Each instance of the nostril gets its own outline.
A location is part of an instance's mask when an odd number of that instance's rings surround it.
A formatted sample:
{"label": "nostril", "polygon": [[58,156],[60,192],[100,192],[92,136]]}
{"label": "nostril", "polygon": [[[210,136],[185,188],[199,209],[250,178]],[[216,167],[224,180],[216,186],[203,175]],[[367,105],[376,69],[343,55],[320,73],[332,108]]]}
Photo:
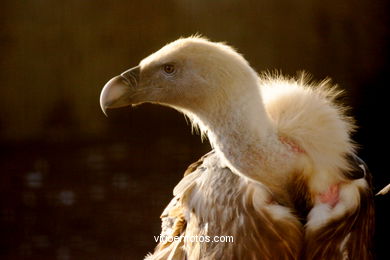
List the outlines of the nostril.
{"label": "nostril", "polygon": [[127,84],[131,86],[135,86],[138,84],[139,78],[140,69],[138,65],[137,67],[132,68],[122,73],[121,76],[126,82]]}
{"label": "nostril", "polygon": [[122,75],[120,75],[119,79],[122,80],[123,83],[130,86],[133,84],[131,84],[132,82],[130,80]]}

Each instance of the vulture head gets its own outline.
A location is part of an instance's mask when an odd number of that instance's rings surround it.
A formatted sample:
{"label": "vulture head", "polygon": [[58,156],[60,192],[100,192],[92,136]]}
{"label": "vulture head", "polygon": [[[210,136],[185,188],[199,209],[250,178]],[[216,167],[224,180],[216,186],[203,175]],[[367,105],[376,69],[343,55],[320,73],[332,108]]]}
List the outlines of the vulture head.
{"label": "vulture head", "polygon": [[[238,173],[243,172],[252,178],[256,178],[255,168],[261,162],[254,157],[260,157],[258,151],[267,149],[260,148],[252,144],[261,139],[274,143],[274,139],[268,137],[275,132],[262,103],[259,85],[259,78],[257,74],[243,57],[231,47],[221,43],[212,42],[198,36],[180,39],[170,43],[141,61],[138,66],[128,70],[110,80],[104,87],[101,93],[100,100],[101,107],[105,113],[107,109],[132,105],[138,105],[146,102],[169,106],[185,114],[195,127],[199,128],[201,133],[207,135],[211,144],[230,167]],[[253,163],[249,163],[241,158],[249,152]],[[248,137],[245,141],[240,137],[245,133]],[[240,147],[236,143],[240,141]]]}
{"label": "vulture head", "polygon": [[[108,108],[113,108],[139,104],[147,102],[169,106],[187,114],[195,114],[200,117],[209,118],[213,110],[219,114],[224,110],[235,107],[239,107],[239,103],[245,98],[245,102],[249,102],[247,98],[259,95],[257,84],[258,78],[256,73],[242,56],[230,47],[221,43],[214,43],[202,38],[191,37],[174,41],[141,61],[138,66],[126,71],[110,80],[105,86],[101,94],[100,103],[104,113]],[[253,87],[252,91],[247,89]]]}

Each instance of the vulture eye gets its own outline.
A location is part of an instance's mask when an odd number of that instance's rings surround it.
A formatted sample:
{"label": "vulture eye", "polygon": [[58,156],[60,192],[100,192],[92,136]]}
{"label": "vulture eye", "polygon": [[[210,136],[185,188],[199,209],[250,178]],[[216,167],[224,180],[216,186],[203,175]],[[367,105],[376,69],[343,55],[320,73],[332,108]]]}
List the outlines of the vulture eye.
{"label": "vulture eye", "polygon": [[175,72],[175,68],[174,65],[170,64],[165,64],[163,68],[165,73],[170,75],[174,73]]}

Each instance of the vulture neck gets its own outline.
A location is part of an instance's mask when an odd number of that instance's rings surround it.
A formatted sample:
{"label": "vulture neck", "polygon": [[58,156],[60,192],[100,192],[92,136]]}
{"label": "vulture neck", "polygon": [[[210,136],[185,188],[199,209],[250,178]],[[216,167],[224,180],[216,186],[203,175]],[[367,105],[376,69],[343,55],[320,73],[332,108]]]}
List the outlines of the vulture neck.
{"label": "vulture neck", "polygon": [[246,91],[227,100],[224,104],[213,102],[213,104],[222,104],[206,111],[208,112],[197,114],[202,127],[206,132],[211,144],[224,161],[225,165],[229,167],[234,173],[248,177],[253,180],[259,181],[266,184],[271,182],[275,183],[275,178],[283,180],[281,173],[287,171],[283,165],[289,165],[288,160],[290,154],[286,146],[280,142],[277,132],[270,118],[267,113],[261,98],[260,90],[256,80],[255,86],[251,86],[253,91]]}

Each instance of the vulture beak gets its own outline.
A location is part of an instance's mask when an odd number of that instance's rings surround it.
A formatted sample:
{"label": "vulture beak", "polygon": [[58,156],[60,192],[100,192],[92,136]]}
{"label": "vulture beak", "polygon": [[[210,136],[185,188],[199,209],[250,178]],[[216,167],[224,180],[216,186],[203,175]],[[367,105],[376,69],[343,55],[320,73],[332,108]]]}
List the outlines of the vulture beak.
{"label": "vulture beak", "polygon": [[113,78],[106,83],[101,93],[100,98],[100,105],[103,112],[107,117],[106,111],[110,108],[114,108],[123,107],[132,103],[130,99],[135,90],[137,86],[139,81],[140,67],[138,66],[128,70],[124,72],[120,75]]}

